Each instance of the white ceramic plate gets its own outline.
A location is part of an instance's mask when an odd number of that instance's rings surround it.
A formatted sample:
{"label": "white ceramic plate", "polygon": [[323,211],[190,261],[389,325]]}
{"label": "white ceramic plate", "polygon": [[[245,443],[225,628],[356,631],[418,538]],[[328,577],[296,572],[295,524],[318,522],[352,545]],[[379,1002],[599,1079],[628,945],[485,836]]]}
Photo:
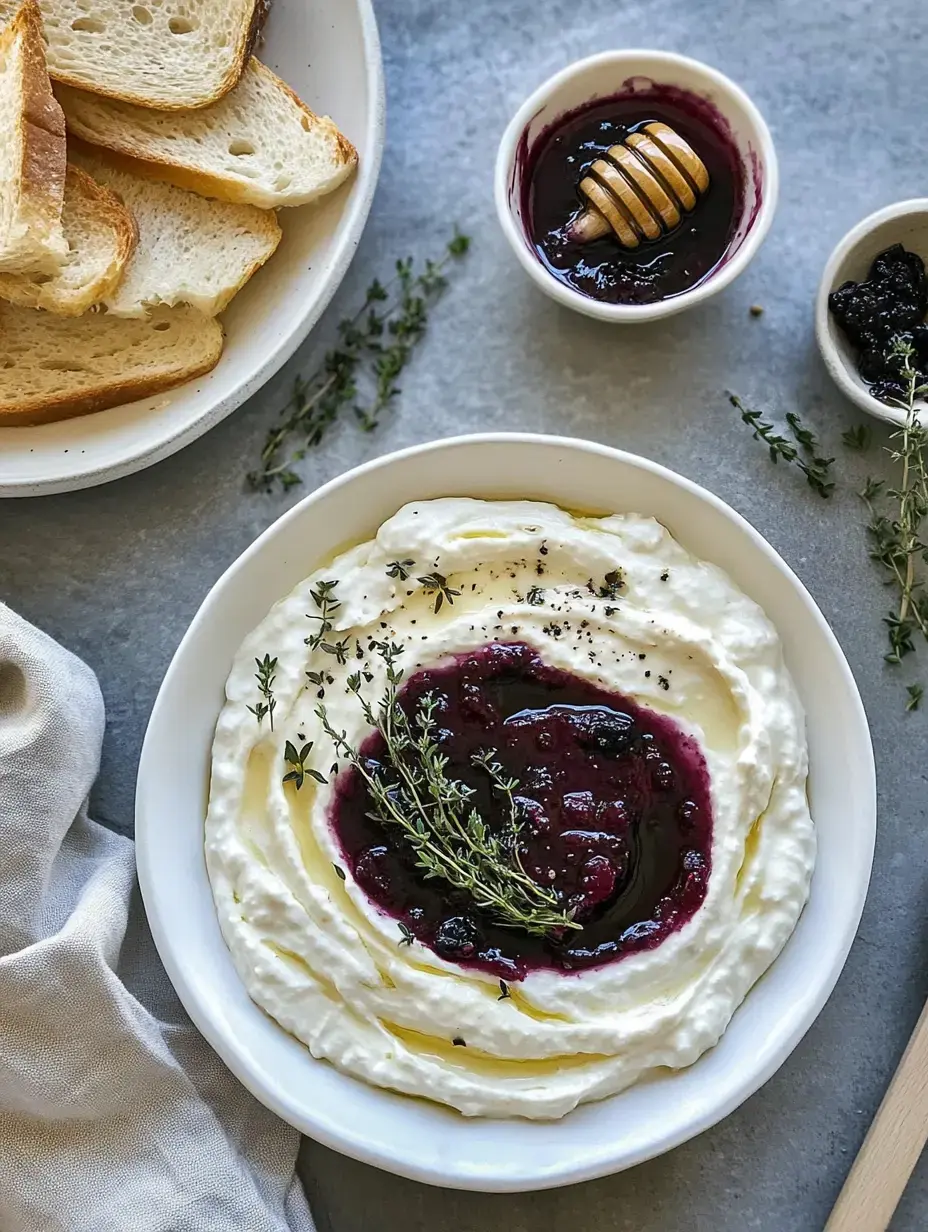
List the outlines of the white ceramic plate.
{"label": "white ceramic plate", "polygon": [[[264,533],[215,584],[183,639],[156,700],[142,752],[137,791],[136,829],[139,876],[151,926],[162,960],[194,1022],[241,1081],[272,1110],[312,1137],[358,1159],[425,1182],[483,1190],[524,1190],[581,1181],[630,1166],[679,1144],[727,1115],[774,1073],[816,1018],[838,978],[859,922],[869,878],[875,833],[875,776],[867,722],[853,678],[834,636],[801,583],[756,530],[710,493],[652,462],[595,444],[532,435],[494,435],[446,440],[388,456],[350,472],[304,499]],[[467,1119],[448,1109],[366,1085],[317,1060],[249,1000],[222,939],[212,901],[203,852],[211,744],[231,661],[241,642],[273,605],[333,552],[367,537],[405,502],[445,495],[541,499],[592,512],[634,511],[657,516],[686,548],[726,569],[740,587],[762,605],[777,627],[807,714],[811,758],[810,797],[820,843],[811,897],[791,941],[736,1014],[720,1044],[690,1068],[640,1085],[604,1101],[582,1106],[558,1122]]]}
{"label": "white ceramic plate", "polygon": [[276,253],[239,294],[221,318],[227,334],[224,355],[212,373],[168,393],[92,415],[34,428],[0,428],[0,496],[27,496],[78,489],[122,477],[169,456],[210,429],[248,398],[286,361],[319,318],[345,274],[363,231],[378,177],[384,137],[384,91],[379,39],[370,0],[273,0],[260,55],[316,112],[329,113],[359,151],[359,169],[349,182],[317,204],[278,212],[284,236]]}

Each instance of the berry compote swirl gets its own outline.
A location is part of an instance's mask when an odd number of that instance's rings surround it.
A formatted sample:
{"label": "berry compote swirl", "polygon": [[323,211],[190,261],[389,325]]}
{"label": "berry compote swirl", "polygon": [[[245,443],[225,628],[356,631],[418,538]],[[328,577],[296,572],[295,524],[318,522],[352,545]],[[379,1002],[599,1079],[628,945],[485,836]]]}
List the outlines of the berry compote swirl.
{"label": "berry compote swirl", "polygon": [[[330,818],[353,878],[374,903],[442,958],[516,982],[535,969],[576,971],[611,962],[637,951],[652,949],[693,916],[705,898],[710,868],[712,815],[707,767],[698,746],[670,719],[545,663],[535,650],[522,643],[494,643],[408,678],[397,701],[412,719],[424,694],[436,695],[448,774],[474,789],[473,802],[490,828],[504,825],[503,805],[492,793],[486,773],[471,762],[473,753],[493,749],[506,774],[519,780],[516,796],[521,818],[519,855],[529,876],[555,891],[559,903],[582,927],[543,937],[499,925],[477,908],[469,893],[423,875],[402,832],[372,816],[373,806],[362,776],[353,767],[340,775]],[[384,756],[383,736],[374,731],[362,745],[361,755],[378,763]]]}

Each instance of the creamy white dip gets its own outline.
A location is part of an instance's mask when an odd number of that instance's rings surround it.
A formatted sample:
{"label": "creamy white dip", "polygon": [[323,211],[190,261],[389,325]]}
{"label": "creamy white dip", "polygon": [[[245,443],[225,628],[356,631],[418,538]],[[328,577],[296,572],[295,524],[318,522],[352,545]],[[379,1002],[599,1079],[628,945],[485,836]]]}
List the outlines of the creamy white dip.
{"label": "creamy white dip", "polygon": [[[807,900],[816,844],[806,796],[807,750],[802,711],[772,624],[721,570],[688,554],[657,521],[634,514],[580,518],[548,504],[451,498],[407,505],[385,523],[375,537],[318,570],[277,605],[244,643],[234,662],[215,736],[206,838],[207,863],[222,933],[251,998],[317,1056],[370,1083],[451,1105],[466,1115],[550,1118],[623,1089],[656,1067],[686,1067],[719,1040],[739,1004],[786,943]],[[334,753],[314,713],[318,694],[305,672],[330,673],[324,697],[331,721],[358,747],[368,731],[345,679],[361,665],[372,673],[371,697],[383,691],[383,664],[376,656],[354,659],[355,641],[386,637],[405,647],[400,664],[408,674],[511,633],[554,665],[670,716],[698,741],[709,771],[714,822],[708,892],[695,916],[655,948],[579,974],[534,970],[501,1001],[495,976],[449,963],[421,944],[401,945],[398,924],[334,867],[345,862],[326,818],[334,787],[307,778],[299,791],[283,782],[285,740],[315,742],[305,763],[329,778]],[[326,579],[338,579],[331,640],[351,639],[347,664],[304,643],[316,628],[311,591]],[[277,658],[273,721],[256,722],[255,658]],[[439,609],[417,578],[437,571],[461,594]],[[625,582],[617,600],[593,598],[585,584],[620,568]],[[585,620],[594,642],[549,634],[554,604],[561,624]],[[408,581],[389,577],[390,562],[413,560]],[[542,604],[525,601],[533,585],[544,588]]]}

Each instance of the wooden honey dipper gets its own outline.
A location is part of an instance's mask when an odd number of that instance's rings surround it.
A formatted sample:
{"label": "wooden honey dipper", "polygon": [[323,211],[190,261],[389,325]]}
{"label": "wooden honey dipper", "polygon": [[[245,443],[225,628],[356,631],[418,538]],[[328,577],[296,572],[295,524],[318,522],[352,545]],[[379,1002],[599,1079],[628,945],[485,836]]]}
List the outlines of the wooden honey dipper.
{"label": "wooden honey dipper", "polygon": [[578,188],[589,204],[568,227],[569,239],[583,244],[613,232],[624,248],[635,249],[643,240],[654,240],[680,224],[683,213],[690,212],[710,185],[707,168],[691,147],[673,128],[662,122],[651,122],[608,150],[605,156],[594,161]]}

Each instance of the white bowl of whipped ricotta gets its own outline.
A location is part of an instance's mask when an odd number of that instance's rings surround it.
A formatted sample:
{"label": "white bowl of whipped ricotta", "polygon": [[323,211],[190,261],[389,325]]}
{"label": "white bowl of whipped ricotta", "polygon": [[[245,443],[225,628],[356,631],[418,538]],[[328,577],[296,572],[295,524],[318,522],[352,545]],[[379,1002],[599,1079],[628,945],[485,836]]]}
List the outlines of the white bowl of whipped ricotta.
{"label": "white bowl of whipped ricotta", "polygon": [[875,826],[874,766],[865,716],[845,658],[806,590],[762,537],[714,496],[655,464],[602,446],[547,437],[493,435],[438,442],[380,459],[333,481],[294,507],[253,544],[212,589],[179,647],[153,710],[138,775],[137,832],[140,882],[159,953],[191,1017],[237,1076],[271,1109],[318,1140],[362,1160],[429,1183],[489,1190],[531,1189],[589,1179],[639,1162],[686,1140],[730,1112],[774,1072],[812,1023],[836,982],[858,925],[870,872]]}

